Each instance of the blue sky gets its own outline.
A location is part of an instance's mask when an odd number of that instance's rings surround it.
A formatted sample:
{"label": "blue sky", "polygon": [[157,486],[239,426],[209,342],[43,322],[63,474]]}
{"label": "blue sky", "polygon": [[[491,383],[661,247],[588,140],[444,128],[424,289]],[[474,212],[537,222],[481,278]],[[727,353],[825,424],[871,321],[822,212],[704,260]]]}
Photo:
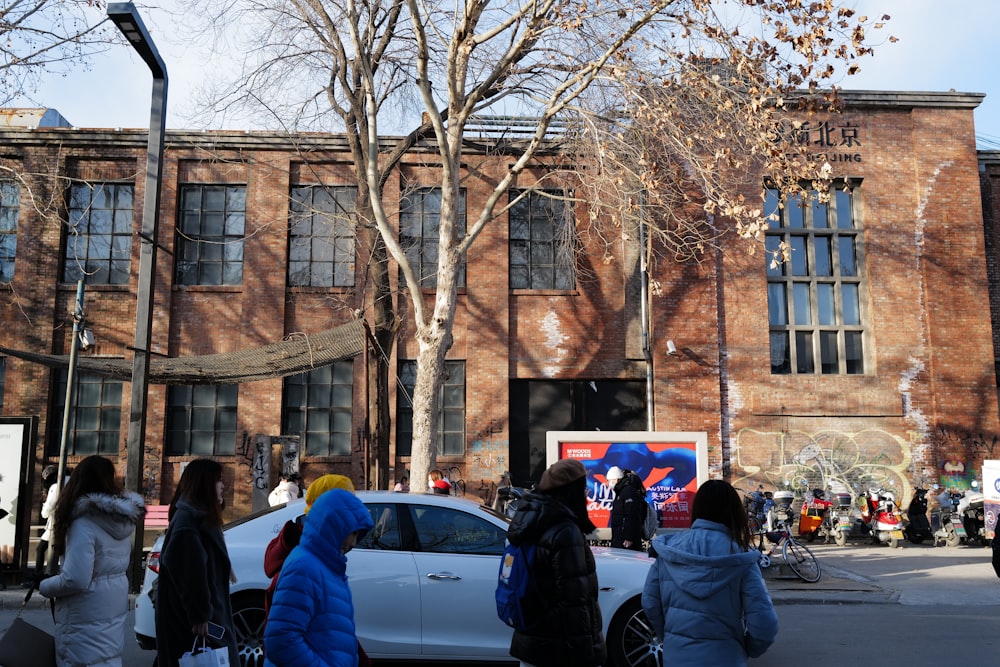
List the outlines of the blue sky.
{"label": "blue sky", "polygon": [[[986,93],[984,103],[974,112],[979,148],[1000,149],[1000,45],[995,33],[1000,25],[1000,0],[953,0],[947,3],[936,0],[856,0],[858,11],[871,17],[889,14],[888,29],[883,32],[900,38],[898,43],[878,46],[875,57],[863,60],[861,73],[842,82],[843,88],[872,90],[947,91]],[[96,59],[90,71],[77,71],[68,77],[53,78],[33,100],[20,100],[19,106],[43,105],[56,109],[77,127],[148,127],[151,89],[149,70],[129,48],[114,48]],[[173,4],[167,0],[155,5],[137,4],[169,71],[167,128],[176,129],[193,126],[186,120],[194,107],[192,100],[202,73],[224,65],[207,61],[205,55],[179,45],[170,38],[169,26],[174,19],[160,7]]]}

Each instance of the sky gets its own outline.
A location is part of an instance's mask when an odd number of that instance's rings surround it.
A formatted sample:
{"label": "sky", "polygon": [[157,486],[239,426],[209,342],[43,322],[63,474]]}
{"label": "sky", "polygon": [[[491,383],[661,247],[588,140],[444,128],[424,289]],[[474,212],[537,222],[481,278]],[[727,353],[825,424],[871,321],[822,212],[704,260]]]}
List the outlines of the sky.
{"label": "sky", "polygon": [[[1000,0],[853,0],[859,12],[873,18],[887,14],[891,17],[881,34],[897,36],[899,42],[878,44],[875,56],[863,59],[860,74],[845,79],[840,85],[845,89],[898,91],[983,93],[987,96],[974,113],[978,147],[1000,150],[1000,42],[995,35],[1000,22]],[[89,71],[76,71],[67,77],[53,77],[32,100],[21,100],[11,106],[44,106],[58,110],[70,123],[78,127],[121,128],[148,128],[151,99],[151,76],[147,67],[130,48],[124,46],[113,48],[95,59]],[[165,8],[171,1],[135,2],[168,69],[168,130],[194,127],[189,120],[194,109],[193,100],[204,72],[226,66],[172,39],[170,27],[175,19]]]}

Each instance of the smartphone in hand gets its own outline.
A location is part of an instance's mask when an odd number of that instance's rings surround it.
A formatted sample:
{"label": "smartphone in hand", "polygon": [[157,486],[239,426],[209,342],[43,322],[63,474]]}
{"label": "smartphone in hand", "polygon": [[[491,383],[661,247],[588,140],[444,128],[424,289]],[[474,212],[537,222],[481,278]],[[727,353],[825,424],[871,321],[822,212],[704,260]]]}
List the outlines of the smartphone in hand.
{"label": "smartphone in hand", "polygon": [[224,636],[226,631],[225,627],[215,623],[209,621],[207,625],[208,627],[208,637],[217,640],[222,640]]}

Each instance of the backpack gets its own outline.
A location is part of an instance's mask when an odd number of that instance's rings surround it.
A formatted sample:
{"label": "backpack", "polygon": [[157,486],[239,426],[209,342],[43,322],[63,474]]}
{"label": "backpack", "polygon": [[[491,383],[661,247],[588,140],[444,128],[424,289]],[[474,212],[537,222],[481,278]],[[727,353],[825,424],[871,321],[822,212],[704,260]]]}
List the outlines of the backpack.
{"label": "backpack", "polygon": [[660,526],[659,520],[655,506],[648,502],[644,502],[645,508],[645,514],[642,529],[642,533],[643,539],[648,540],[653,537]]}
{"label": "backpack", "polygon": [[536,585],[534,577],[535,544],[516,546],[509,543],[502,554],[495,594],[498,617],[507,625],[519,631],[529,630],[534,623],[534,619],[528,617],[533,613],[533,599],[536,594]]}

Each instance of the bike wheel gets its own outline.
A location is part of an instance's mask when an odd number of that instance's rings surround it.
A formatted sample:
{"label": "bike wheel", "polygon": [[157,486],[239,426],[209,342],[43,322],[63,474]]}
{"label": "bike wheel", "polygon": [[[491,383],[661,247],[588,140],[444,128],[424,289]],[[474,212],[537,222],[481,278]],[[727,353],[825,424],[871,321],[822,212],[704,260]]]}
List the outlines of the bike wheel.
{"label": "bike wheel", "polygon": [[809,548],[788,536],[782,546],[782,557],[786,563],[799,578],[808,583],[816,583],[821,577],[821,566]]}

